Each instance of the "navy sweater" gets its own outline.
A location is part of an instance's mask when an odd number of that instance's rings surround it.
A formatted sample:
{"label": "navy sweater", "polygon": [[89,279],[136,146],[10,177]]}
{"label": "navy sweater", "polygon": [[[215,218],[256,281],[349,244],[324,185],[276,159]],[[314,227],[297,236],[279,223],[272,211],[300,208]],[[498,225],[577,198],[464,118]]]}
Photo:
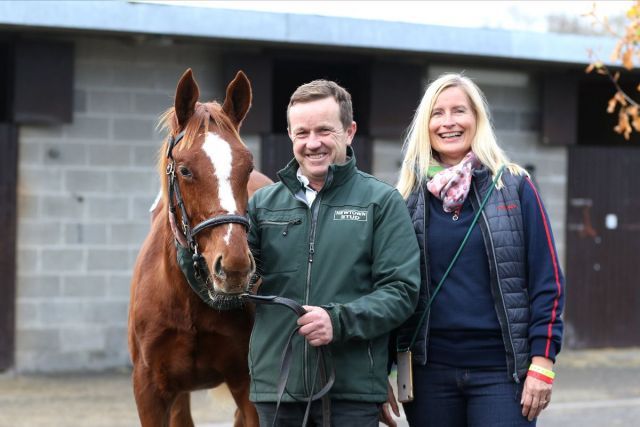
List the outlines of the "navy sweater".
{"label": "navy sweater", "polygon": [[[476,224],[461,254],[432,304],[430,318],[429,361],[457,367],[506,367],[506,354],[490,288],[489,263],[480,227]],[[527,278],[533,313],[537,310],[552,312],[556,296],[549,292],[538,292],[541,286],[548,286],[549,278],[559,268],[547,214],[531,181],[525,178],[520,195],[525,235],[528,273]],[[427,238],[432,286],[437,286],[464,237],[475,215],[468,198],[463,207],[457,221],[453,221],[453,214],[444,212],[441,201],[435,197],[429,197],[430,219]],[[558,349],[554,347],[547,349],[548,340],[537,338],[530,330],[531,356],[546,355],[553,360]]]}

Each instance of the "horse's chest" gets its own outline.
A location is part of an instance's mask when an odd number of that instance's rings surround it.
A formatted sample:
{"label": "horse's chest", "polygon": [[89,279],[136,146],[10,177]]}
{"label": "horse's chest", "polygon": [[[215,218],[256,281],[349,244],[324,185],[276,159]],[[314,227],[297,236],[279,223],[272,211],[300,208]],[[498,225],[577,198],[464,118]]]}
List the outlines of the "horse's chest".
{"label": "horse's chest", "polygon": [[253,325],[252,316],[247,312],[241,310],[223,311],[215,311],[210,309],[211,312],[198,318],[195,325],[196,331],[203,336],[210,337],[225,337],[229,338],[240,337],[250,334]]}

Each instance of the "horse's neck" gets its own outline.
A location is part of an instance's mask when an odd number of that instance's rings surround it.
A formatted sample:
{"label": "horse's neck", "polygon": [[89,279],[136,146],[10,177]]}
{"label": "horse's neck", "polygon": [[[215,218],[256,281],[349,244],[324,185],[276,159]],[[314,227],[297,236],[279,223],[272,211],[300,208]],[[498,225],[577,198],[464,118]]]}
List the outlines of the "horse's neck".
{"label": "horse's neck", "polygon": [[255,191],[256,191],[260,188],[273,183],[271,179],[265,175],[255,170],[253,170],[250,175],[249,181],[247,186],[248,192],[249,197],[251,197]]}
{"label": "horse's neck", "polygon": [[169,273],[182,277],[182,273],[177,261],[175,244],[174,242],[175,238],[168,218],[168,213],[163,201],[160,202],[152,212],[152,220],[150,234],[160,252],[156,256],[161,256],[164,260]]}
{"label": "horse's neck", "polygon": [[157,198],[158,197],[150,209],[152,225],[158,215],[162,213],[166,213],[165,201],[162,197],[161,199],[161,194],[158,194]]}
{"label": "horse's neck", "polygon": [[164,239],[170,239],[171,242],[175,238],[169,219],[168,210],[164,199],[160,198],[150,210],[151,216],[151,232],[159,234]]}

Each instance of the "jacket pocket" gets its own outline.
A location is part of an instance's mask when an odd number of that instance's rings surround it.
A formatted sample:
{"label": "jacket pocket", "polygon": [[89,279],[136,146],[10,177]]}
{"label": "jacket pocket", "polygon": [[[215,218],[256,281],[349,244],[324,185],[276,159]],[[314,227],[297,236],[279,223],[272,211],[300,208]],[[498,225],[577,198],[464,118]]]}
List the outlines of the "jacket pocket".
{"label": "jacket pocket", "polygon": [[372,347],[372,343],[369,339],[369,341],[367,341],[367,351],[369,359],[369,369],[371,374],[373,374],[375,365]]}
{"label": "jacket pocket", "polygon": [[[386,393],[386,384],[384,388],[376,387],[376,380],[379,374],[376,362],[378,355],[375,347],[375,343],[370,340],[355,339],[331,347],[332,355],[332,361],[336,374],[335,382],[331,393],[355,395],[366,395]],[[380,376],[386,378],[383,372]]]}
{"label": "jacket pocket", "polygon": [[277,216],[266,216],[258,219],[258,224],[261,234],[261,245],[262,247],[260,257],[262,265],[259,266],[264,276],[271,273],[290,272],[297,271],[300,264],[300,255],[304,249],[307,239],[304,234],[304,229],[302,217],[290,215],[288,216],[279,215]]}
{"label": "jacket pocket", "polygon": [[287,237],[289,232],[290,227],[301,224],[303,221],[299,218],[295,218],[287,220],[263,220],[259,222],[259,225],[263,227],[278,227],[283,229],[281,234],[283,237]]}

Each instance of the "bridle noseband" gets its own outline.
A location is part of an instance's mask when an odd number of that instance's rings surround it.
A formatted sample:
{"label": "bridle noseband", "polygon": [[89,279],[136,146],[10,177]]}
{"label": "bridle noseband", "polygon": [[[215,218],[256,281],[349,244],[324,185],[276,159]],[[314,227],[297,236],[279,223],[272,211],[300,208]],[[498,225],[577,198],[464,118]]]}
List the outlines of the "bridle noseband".
{"label": "bridle noseband", "polygon": [[174,229],[174,233],[178,242],[187,248],[192,255],[196,278],[210,284],[211,278],[210,273],[206,261],[199,251],[196,239],[196,235],[203,230],[225,224],[241,224],[248,232],[249,226],[249,221],[245,216],[234,214],[221,214],[205,220],[199,223],[195,227],[191,227],[190,222],[182,196],[176,175],[175,159],[172,154],[173,149],[185,136],[184,130],[177,135],[169,137],[166,155],[168,161],[166,172],[168,183],[168,197],[170,221],[173,228],[176,223],[176,212],[179,207],[181,214],[181,230]]}

